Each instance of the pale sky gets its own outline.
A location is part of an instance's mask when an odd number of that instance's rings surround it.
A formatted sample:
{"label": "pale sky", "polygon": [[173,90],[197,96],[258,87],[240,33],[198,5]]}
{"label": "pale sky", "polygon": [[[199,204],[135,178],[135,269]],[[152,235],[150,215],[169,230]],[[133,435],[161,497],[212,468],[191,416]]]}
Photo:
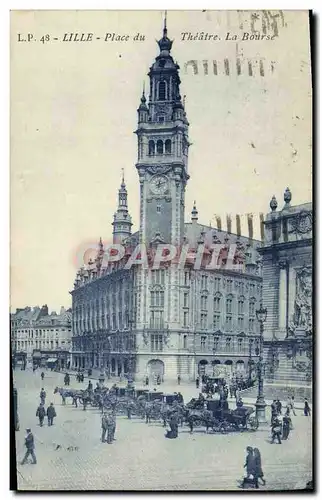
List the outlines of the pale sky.
{"label": "pale sky", "polygon": [[[157,39],[162,35],[163,12],[154,11],[29,11],[11,14],[11,308],[47,304],[51,310],[70,305],[75,274],[82,261],[80,252],[101,239],[111,242],[112,220],[123,167],[129,195],[129,209],[134,223],[133,231],[138,230],[139,210],[139,184],[135,165],[137,158],[137,138],[133,133],[137,124],[137,111],[144,81],[148,90],[148,70],[158,53]],[[190,221],[190,211],[196,198],[200,223],[215,225],[214,215],[255,213],[255,237],[260,235],[256,217],[261,212],[268,213],[271,196],[275,194],[282,209],[284,189],[288,186],[293,194],[292,204],[311,202],[311,88],[308,17],[305,11],[284,11],[284,24],[278,19],[278,36],[273,40],[241,41],[243,31],[251,33],[250,12],[168,11],[168,36],[174,40],[172,55],[181,67],[181,96],[186,95],[186,109],[190,127],[189,181],[186,196],[186,221]],[[182,32],[217,34],[222,40],[194,41],[182,40]],[[65,33],[93,33],[93,42],[62,42]],[[252,77],[248,76],[247,62],[249,58],[263,59],[264,73],[262,77],[256,67]],[[130,41],[104,41],[105,33],[130,34]],[[185,63],[190,60],[198,60],[199,74],[194,76],[191,66],[185,73]],[[242,63],[242,75],[236,73],[236,42]],[[18,43],[18,32],[21,38],[32,32],[36,41]],[[239,36],[239,41],[225,40],[228,31]],[[229,59],[230,76],[224,74],[224,59]],[[146,36],[144,41],[132,41],[137,32]],[[204,74],[203,61],[208,61],[209,75]],[[48,33],[51,41],[43,43],[39,40]],[[213,60],[217,61],[218,75],[213,74]],[[262,21],[256,21],[255,29],[260,29]]]}

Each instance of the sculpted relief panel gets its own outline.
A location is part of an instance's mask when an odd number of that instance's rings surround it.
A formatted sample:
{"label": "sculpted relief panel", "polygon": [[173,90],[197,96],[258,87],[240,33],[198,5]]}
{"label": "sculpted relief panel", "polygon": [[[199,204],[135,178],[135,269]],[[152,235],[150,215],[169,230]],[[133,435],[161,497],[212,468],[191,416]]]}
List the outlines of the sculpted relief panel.
{"label": "sculpted relief panel", "polygon": [[301,331],[305,330],[308,334],[312,332],[312,267],[304,266],[297,270],[296,279],[296,294],[294,308],[294,319],[290,326],[290,330],[293,332],[297,330]]}

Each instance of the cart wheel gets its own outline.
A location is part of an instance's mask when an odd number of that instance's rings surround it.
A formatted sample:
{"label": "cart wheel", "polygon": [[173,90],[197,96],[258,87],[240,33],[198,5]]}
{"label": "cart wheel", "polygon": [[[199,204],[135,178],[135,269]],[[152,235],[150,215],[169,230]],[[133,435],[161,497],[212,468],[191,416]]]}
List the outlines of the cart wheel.
{"label": "cart wheel", "polygon": [[227,422],[223,421],[224,422],[220,422],[220,425],[219,430],[222,434],[226,434],[228,431],[228,426]]}
{"label": "cart wheel", "polygon": [[247,427],[249,427],[252,431],[256,431],[258,429],[259,425],[259,423],[256,417],[250,417],[247,421]]}

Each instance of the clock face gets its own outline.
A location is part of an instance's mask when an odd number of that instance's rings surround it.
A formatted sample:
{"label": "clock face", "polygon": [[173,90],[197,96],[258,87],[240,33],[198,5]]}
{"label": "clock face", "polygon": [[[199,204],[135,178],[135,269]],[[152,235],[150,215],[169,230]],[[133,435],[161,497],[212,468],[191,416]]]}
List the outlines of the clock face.
{"label": "clock face", "polygon": [[168,181],[166,177],[164,176],[156,175],[151,179],[150,186],[151,190],[154,194],[161,195],[165,194],[167,192],[168,188]]}

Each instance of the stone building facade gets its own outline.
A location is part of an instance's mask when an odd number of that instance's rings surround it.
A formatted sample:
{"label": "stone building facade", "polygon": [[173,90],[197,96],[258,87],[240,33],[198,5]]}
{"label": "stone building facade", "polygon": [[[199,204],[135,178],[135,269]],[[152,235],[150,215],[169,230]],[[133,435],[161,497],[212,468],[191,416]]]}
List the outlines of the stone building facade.
{"label": "stone building facade", "polygon": [[12,351],[14,356],[18,358],[25,353],[27,362],[32,362],[34,351],[42,352],[46,351],[51,358],[57,357],[57,352],[63,351],[69,353],[71,349],[72,326],[71,323],[72,314],[70,309],[66,310],[62,307],[59,314],[53,311],[49,314],[47,305],[40,307],[18,309],[10,317]]}
{"label": "stone building facade", "polygon": [[[113,243],[123,243],[125,250],[121,260],[111,262],[110,251],[100,240],[96,257],[78,271],[72,292],[73,308],[73,348],[72,363],[75,368],[101,367],[112,375],[132,375],[138,379],[159,374],[164,380],[175,379],[179,374],[182,379],[193,380],[197,373],[212,370],[217,365],[225,365],[229,371],[240,371],[247,375],[258,358],[259,326],[256,317],[262,290],[261,267],[257,248],[262,244],[255,239],[199,224],[196,204],[191,213],[191,222],[185,223],[185,192],[188,181],[189,124],[180,91],[179,67],[171,56],[172,42],[168,39],[166,25],[159,43],[160,52],[149,70],[150,88],[148,104],[144,90],[138,110],[138,126],[136,131],[138,142],[137,168],[139,180],[140,206],[140,230],[132,235],[124,176],[119,193],[118,208],[113,221]],[[176,258],[155,268],[154,259],[160,246],[171,245],[176,249]],[[133,255],[138,247],[136,256],[143,260],[143,252],[147,252],[147,265],[133,263]],[[186,264],[182,267],[177,260],[184,250],[188,248]],[[216,254],[217,269],[209,269],[209,263]],[[200,257],[200,266],[194,265]]]}
{"label": "stone building facade", "polygon": [[266,360],[266,375],[268,379],[301,382],[310,382],[312,374],[313,323],[312,318],[312,240],[313,220],[311,203],[294,206],[291,205],[292,196],[288,187],[284,194],[284,206],[278,212],[276,197],[271,198],[271,212],[267,216],[265,222],[265,241],[259,251],[262,256],[263,280],[263,303],[268,312],[264,332]]}

